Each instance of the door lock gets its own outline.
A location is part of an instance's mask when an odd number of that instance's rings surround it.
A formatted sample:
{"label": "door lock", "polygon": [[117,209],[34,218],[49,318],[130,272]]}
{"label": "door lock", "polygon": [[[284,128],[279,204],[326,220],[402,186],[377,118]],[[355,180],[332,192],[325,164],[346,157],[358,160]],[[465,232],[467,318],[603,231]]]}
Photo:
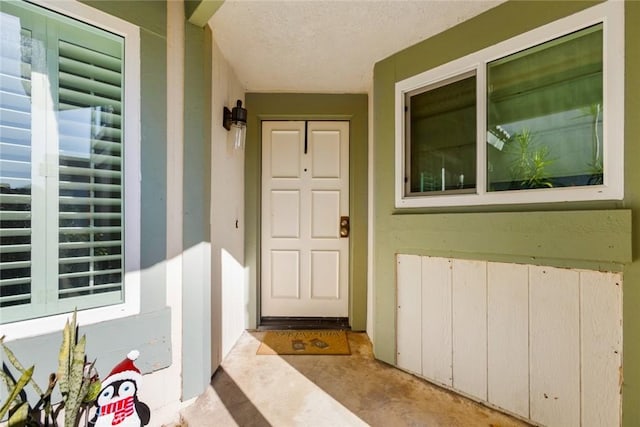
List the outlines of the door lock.
{"label": "door lock", "polygon": [[344,238],[349,237],[350,229],[350,221],[349,216],[342,216],[340,219],[340,237]]}

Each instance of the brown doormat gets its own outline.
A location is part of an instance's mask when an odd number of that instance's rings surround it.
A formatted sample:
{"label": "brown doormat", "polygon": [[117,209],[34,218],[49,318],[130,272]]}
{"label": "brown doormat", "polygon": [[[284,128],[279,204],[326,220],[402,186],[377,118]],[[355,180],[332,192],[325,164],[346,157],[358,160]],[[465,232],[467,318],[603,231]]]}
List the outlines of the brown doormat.
{"label": "brown doormat", "polygon": [[261,344],[257,352],[258,355],[349,355],[351,354],[346,331],[334,330],[274,330],[272,331],[266,331]]}

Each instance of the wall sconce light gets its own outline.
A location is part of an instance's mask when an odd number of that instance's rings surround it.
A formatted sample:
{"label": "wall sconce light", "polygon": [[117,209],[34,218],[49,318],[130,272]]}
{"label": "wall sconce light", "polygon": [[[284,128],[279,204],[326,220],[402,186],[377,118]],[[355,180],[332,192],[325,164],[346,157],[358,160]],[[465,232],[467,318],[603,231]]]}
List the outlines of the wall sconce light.
{"label": "wall sconce light", "polygon": [[236,106],[231,110],[225,106],[223,109],[223,127],[228,131],[233,128],[234,136],[234,149],[244,149],[246,134],[247,110],[242,107],[242,100],[237,100]]}

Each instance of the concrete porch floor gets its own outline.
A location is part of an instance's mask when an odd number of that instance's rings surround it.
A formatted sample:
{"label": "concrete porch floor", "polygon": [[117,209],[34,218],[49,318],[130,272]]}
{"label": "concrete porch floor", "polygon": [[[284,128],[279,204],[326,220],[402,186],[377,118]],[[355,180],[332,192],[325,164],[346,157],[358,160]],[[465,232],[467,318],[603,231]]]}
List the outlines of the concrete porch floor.
{"label": "concrete porch floor", "polygon": [[273,356],[255,355],[264,332],[245,332],[215,374],[207,391],[182,412],[184,424],[192,427],[221,426],[273,426],[277,427],[302,426],[430,426],[490,426],[494,427],[524,426],[528,424],[454,394],[374,359],[370,342],[364,333],[348,333],[352,355],[348,356]]}

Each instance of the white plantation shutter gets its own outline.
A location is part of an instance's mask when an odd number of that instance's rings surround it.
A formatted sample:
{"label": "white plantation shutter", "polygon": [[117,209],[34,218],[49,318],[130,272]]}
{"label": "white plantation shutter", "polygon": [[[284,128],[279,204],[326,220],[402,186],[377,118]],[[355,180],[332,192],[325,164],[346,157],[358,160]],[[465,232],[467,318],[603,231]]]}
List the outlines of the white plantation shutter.
{"label": "white plantation shutter", "polygon": [[121,290],[123,273],[122,184],[122,60],[108,54],[83,47],[71,42],[59,40],[58,80],[59,112],[58,116],[59,134],[59,298]]}
{"label": "white plantation shutter", "polygon": [[[122,302],[124,273],[123,108],[123,38],[27,4],[9,5],[3,3],[0,10],[3,18],[19,26],[22,40],[17,44],[15,30],[5,30],[4,20],[2,27],[0,123],[0,170],[2,229],[0,294],[1,322],[5,322]],[[38,70],[32,69],[26,47],[33,38],[37,58]],[[29,34],[30,23],[38,18],[43,22]]]}

